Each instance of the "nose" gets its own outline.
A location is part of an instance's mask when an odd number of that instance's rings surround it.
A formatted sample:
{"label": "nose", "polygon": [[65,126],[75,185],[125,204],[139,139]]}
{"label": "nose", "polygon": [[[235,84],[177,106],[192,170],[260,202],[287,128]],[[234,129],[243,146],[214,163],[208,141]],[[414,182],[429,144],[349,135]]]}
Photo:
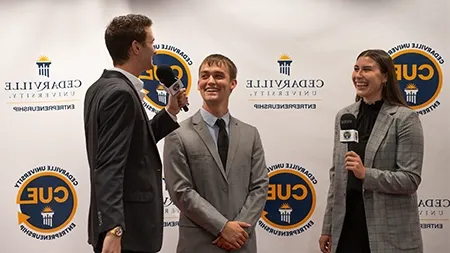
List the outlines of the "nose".
{"label": "nose", "polygon": [[216,82],[213,76],[214,75],[210,75],[207,80],[207,84],[215,84]]}
{"label": "nose", "polygon": [[361,70],[354,70],[354,73],[356,74],[354,74],[356,78],[358,78],[362,77],[361,72]]}

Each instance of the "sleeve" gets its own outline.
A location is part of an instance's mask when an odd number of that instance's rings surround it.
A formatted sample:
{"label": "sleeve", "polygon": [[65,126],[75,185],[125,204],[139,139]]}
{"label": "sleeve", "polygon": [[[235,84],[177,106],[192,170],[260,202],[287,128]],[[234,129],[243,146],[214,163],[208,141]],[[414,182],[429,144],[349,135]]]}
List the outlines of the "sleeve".
{"label": "sleeve", "polygon": [[366,174],[363,185],[364,189],[391,194],[412,194],[417,190],[421,181],[421,176],[423,160],[424,146],[424,142],[423,131],[419,117],[416,112],[411,110],[405,118],[399,121],[398,126],[397,134],[396,163],[398,168],[394,170],[382,170],[374,168],[366,168]]}
{"label": "sleeve", "polygon": [[96,159],[97,163],[94,170],[94,188],[97,199],[98,212],[100,223],[100,233],[107,231],[119,225],[125,229],[123,202],[123,186],[124,172],[130,148],[131,139],[133,135],[133,131],[135,119],[135,108],[132,94],[122,90],[111,91],[109,96],[101,104],[98,110],[99,119],[98,146],[98,150]]}
{"label": "sleeve", "polygon": [[170,133],[179,127],[179,125],[174,117],[170,113],[165,110],[167,109],[163,109],[155,115],[150,121],[151,128],[155,139],[155,142],[158,142],[165,137]]}
{"label": "sleeve", "polygon": [[334,136],[332,165],[330,169],[329,170],[329,174],[330,184],[327,196],[327,201],[325,210],[323,223],[322,228],[322,235],[331,235],[332,225],[332,215],[333,207],[335,176],[335,159],[336,145],[339,141],[339,114],[338,112],[335,119]]}
{"label": "sleeve", "polygon": [[249,188],[249,192],[247,196],[246,200],[240,212],[234,220],[239,221],[245,222],[251,224],[251,228],[246,228],[247,232],[250,233],[255,229],[257,223],[260,218],[266,202],[267,198],[268,189],[269,181],[263,146],[260,137],[258,130],[255,127],[256,135],[254,140],[251,161],[251,174]]}
{"label": "sleeve", "polygon": [[164,150],[163,154],[164,172],[167,187],[169,194],[175,205],[179,208],[182,213],[196,224],[208,231],[214,236],[218,236],[221,230],[228,221],[224,216],[207,201],[196,192],[193,186],[193,181],[187,161],[186,155],[183,144],[177,132],[173,132],[167,136],[164,142]]}

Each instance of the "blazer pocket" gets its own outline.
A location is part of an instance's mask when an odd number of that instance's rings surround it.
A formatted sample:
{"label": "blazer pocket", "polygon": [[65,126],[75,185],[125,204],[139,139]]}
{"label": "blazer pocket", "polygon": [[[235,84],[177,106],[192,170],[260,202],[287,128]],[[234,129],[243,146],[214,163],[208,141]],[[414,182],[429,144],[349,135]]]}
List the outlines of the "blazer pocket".
{"label": "blazer pocket", "polygon": [[391,243],[396,247],[400,249],[414,249],[420,247],[422,243],[420,224],[417,211],[414,210],[414,203],[411,203],[409,199],[402,199],[405,198],[411,198],[408,196],[396,196],[396,198],[391,199],[387,201],[387,203],[391,202],[386,209],[386,221],[390,239]]}
{"label": "blazer pocket", "polygon": [[124,193],[123,200],[127,202],[144,202],[142,203],[148,202],[152,202],[154,197],[152,193],[153,192],[132,192],[130,193]]}

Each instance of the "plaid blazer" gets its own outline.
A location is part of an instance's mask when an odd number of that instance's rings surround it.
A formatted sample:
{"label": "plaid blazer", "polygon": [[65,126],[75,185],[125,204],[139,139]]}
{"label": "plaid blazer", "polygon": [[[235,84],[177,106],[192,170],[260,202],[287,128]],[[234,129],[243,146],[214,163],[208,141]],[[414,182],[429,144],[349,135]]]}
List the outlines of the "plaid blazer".
{"label": "plaid blazer", "polygon": [[[363,195],[371,253],[395,253],[400,252],[423,253],[423,246],[418,210],[417,196],[416,192],[421,181],[424,146],[423,130],[417,113],[406,107],[391,105],[385,101],[381,108],[366,147],[364,165],[367,169],[365,178],[363,182]],[[332,235],[332,253],[336,251],[343,225],[346,207],[346,199],[347,172],[344,159],[347,151],[347,145],[339,142],[340,118],[344,113],[352,113],[356,118],[360,105],[359,101],[337,112],[335,123],[335,133],[333,155],[333,162],[330,172],[330,184],[322,230],[322,234]]]}

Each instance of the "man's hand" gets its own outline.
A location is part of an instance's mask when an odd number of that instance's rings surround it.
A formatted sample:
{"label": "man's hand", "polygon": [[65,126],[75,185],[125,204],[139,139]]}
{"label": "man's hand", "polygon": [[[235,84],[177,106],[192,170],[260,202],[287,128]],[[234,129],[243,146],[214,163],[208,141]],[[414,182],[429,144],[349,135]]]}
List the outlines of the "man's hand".
{"label": "man's hand", "polygon": [[102,253],[121,253],[121,238],[114,235],[110,233],[107,233],[104,240],[103,244]]}
{"label": "man's hand", "polygon": [[232,245],[232,244],[227,241],[221,236],[219,236],[214,242],[213,240],[213,244],[215,244],[219,247],[225,250],[230,251],[238,249],[239,248]]}
{"label": "man's hand", "polygon": [[188,104],[188,99],[186,95],[186,89],[184,88],[182,88],[178,93],[173,96],[169,94],[168,103],[166,107],[166,109],[170,114],[174,115],[174,116],[178,114],[181,109],[182,108],[186,105]]}
{"label": "man's hand", "polygon": [[229,221],[225,226],[219,238],[221,237],[227,241],[229,243],[236,248],[239,248],[243,246],[249,237],[248,234],[243,228],[247,228],[251,226],[250,224],[244,222],[236,221]]}

